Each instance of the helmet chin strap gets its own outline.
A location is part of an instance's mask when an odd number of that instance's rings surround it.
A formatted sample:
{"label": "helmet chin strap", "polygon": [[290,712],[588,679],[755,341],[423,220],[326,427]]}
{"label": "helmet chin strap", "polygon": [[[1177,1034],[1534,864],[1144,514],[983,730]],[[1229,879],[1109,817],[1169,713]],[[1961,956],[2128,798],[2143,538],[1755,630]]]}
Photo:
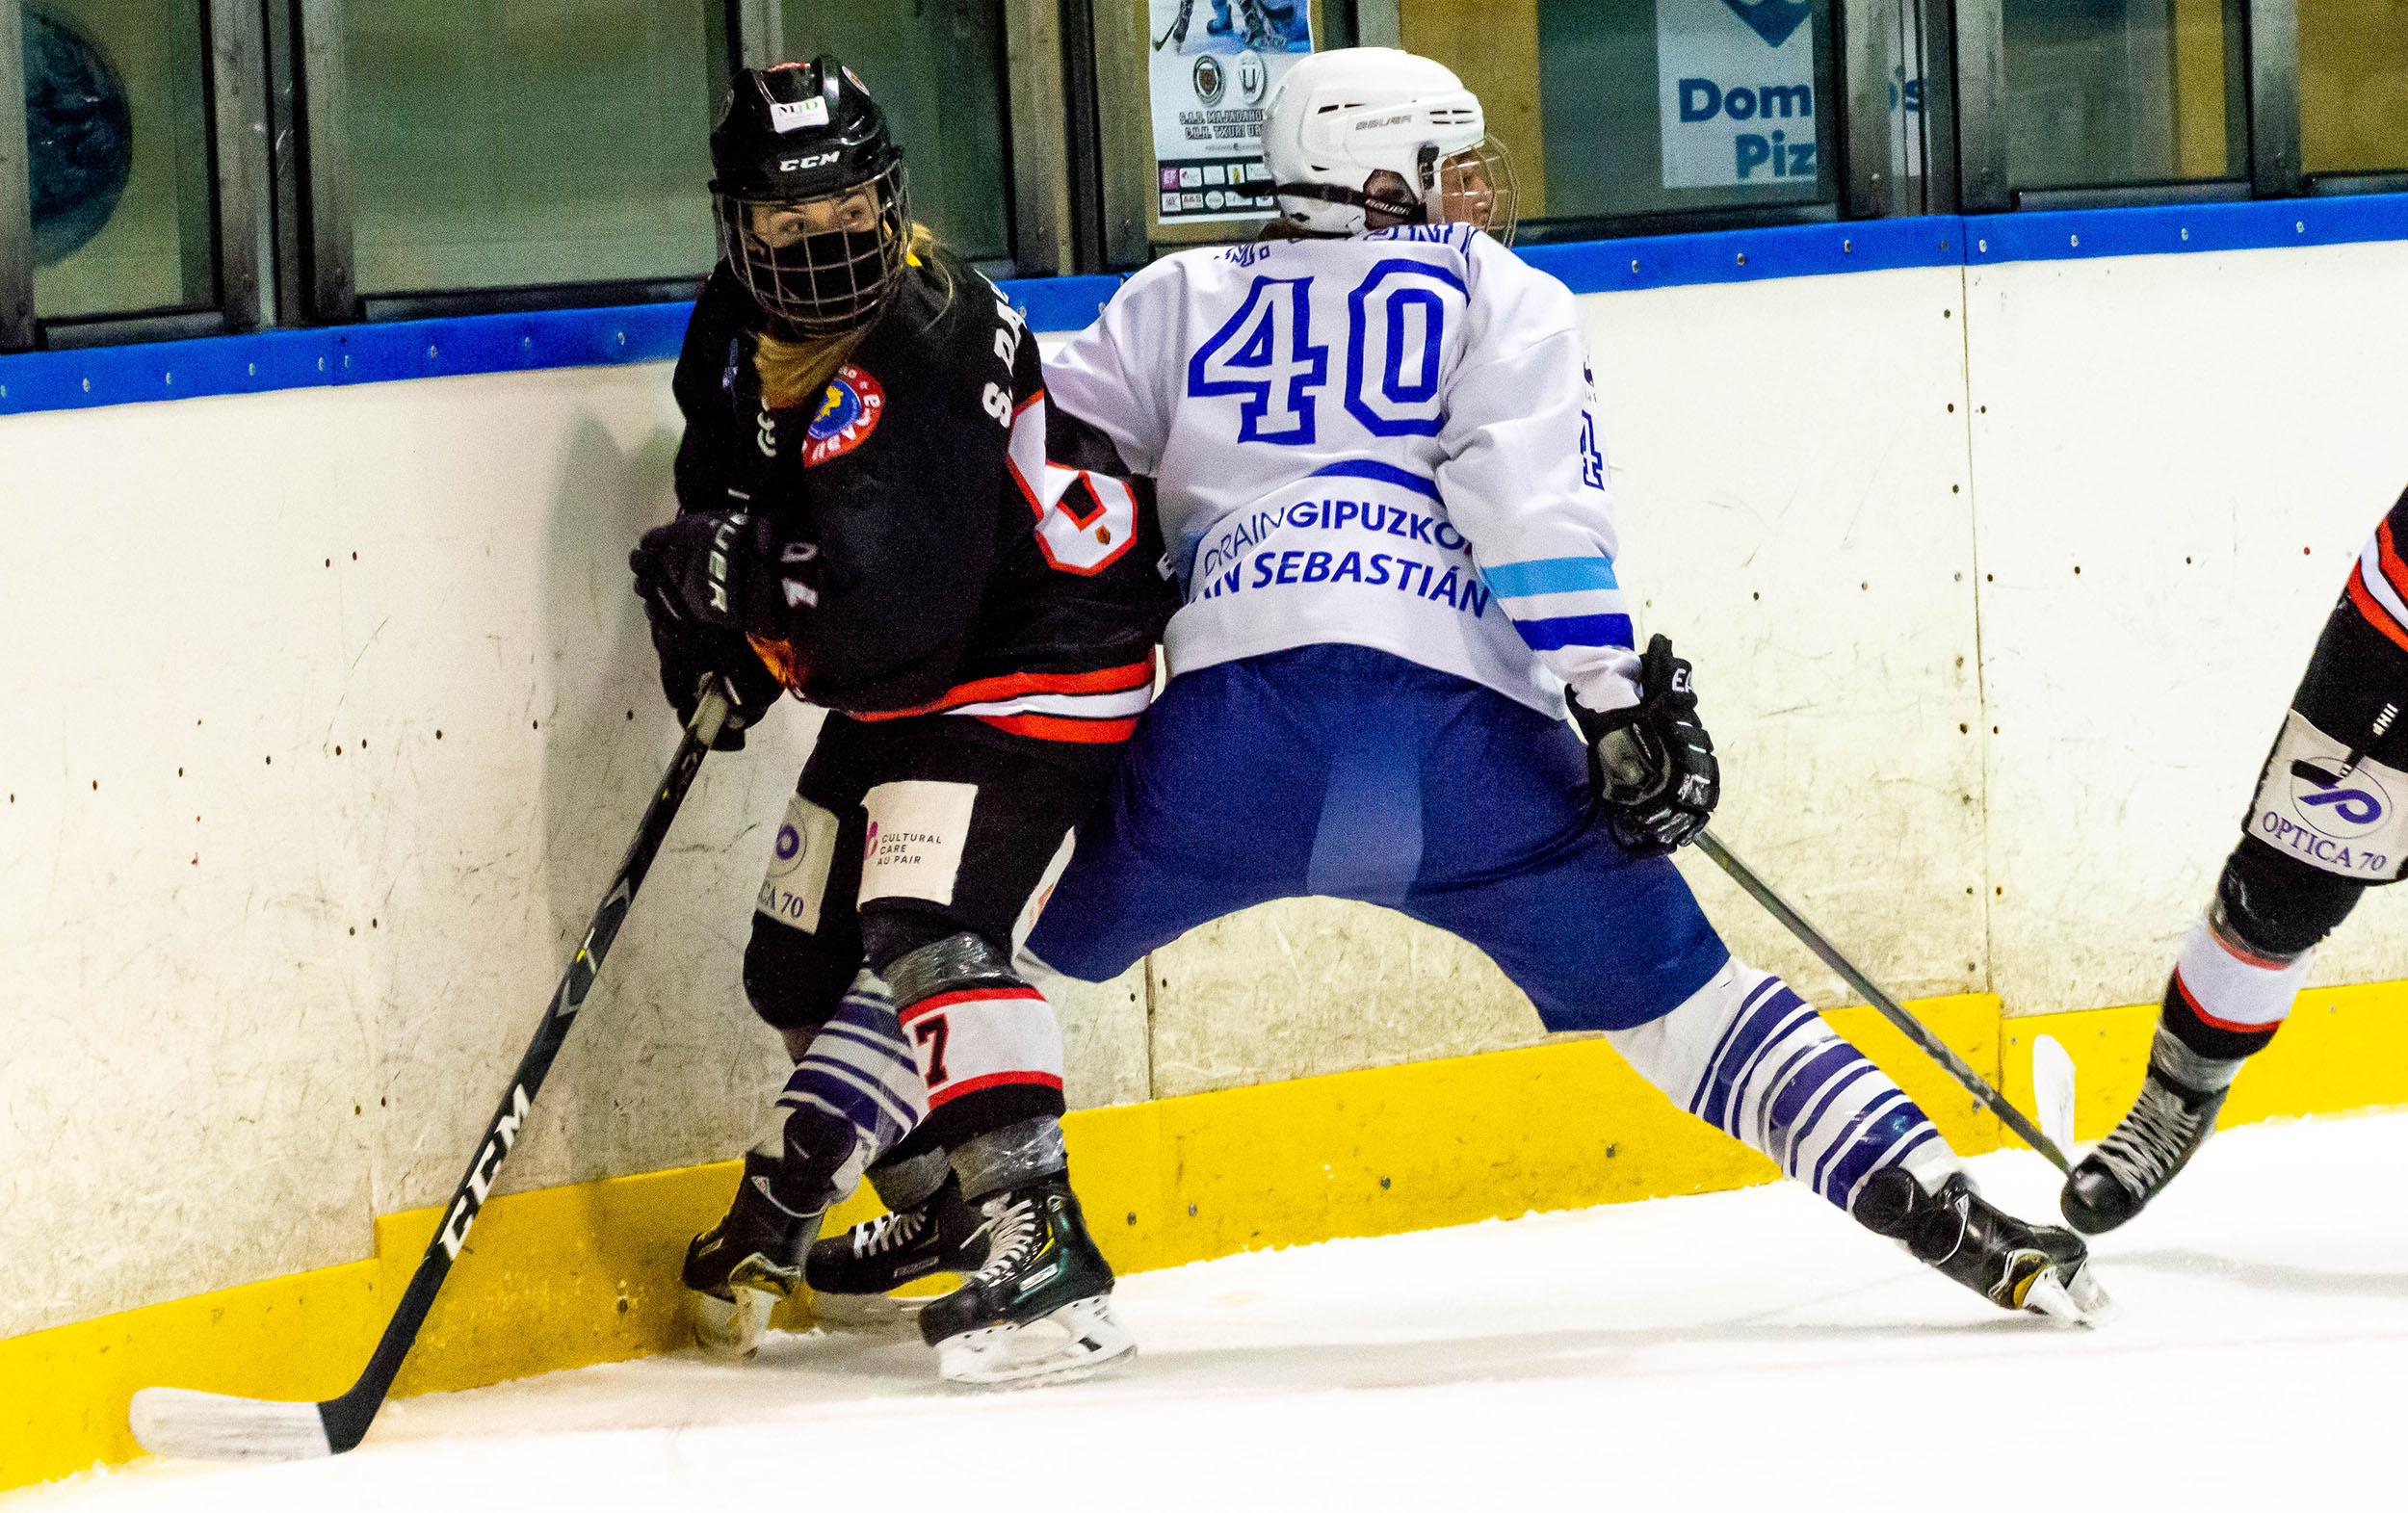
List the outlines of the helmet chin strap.
{"label": "helmet chin strap", "polygon": [[1274,184],[1272,193],[1277,196],[1318,198],[1327,202],[1355,206],[1394,218],[1400,223],[1420,224],[1428,222],[1427,207],[1419,200],[1374,196],[1341,186],[1313,183]]}

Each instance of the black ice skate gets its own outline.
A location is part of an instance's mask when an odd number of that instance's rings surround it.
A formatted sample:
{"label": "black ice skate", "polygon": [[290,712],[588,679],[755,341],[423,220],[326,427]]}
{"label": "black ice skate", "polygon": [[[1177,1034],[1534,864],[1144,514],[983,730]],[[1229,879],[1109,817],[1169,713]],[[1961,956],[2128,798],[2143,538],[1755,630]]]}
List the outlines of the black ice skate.
{"label": "black ice skate", "polygon": [[1135,1341],[1114,1319],[1109,1302],[1113,1275],[1086,1230],[1078,1203],[1063,1173],[986,1196],[978,1205],[990,1248],[987,1261],[955,1291],[930,1302],[918,1316],[922,1337],[938,1351],[940,1376],[949,1381],[980,1385],[1021,1384],[1084,1376],[1135,1352]]}
{"label": "black ice skate", "polygon": [[2108,1301],[2088,1271],[2086,1245],[2069,1230],[2027,1224],[1979,1198],[1971,1179],[1961,1172],[1951,1174],[1937,1193],[1926,1193],[1918,1180],[1903,1168],[1892,1166],[1868,1178],[1852,1208],[1855,1218],[1875,1233],[1900,1241],[1915,1257],[2002,1307],[2034,1313],[2067,1323],[2088,1323],[2105,1311]]}
{"label": "black ice skate", "polygon": [[939,1189],[922,1204],[857,1225],[843,1235],[824,1239],[809,1248],[803,1278],[815,1295],[814,1307],[823,1322],[842,1326],[870,1326],[905,1320],[928,1303],[927,1298],[898,1298],[888,1295],[898,1287],[937,1273],[971,1273],[983,1264],[988,1254],[987,1232],[982,1215],[962,1199],[958,1180],[949,1172]]}
{"label": "black ice skate", "polygon": [[2106,1233],[2130,1220],[2185,1166],[2212,1132],[2230,1086],[2203,1093],[2180,1084],[2165,1074],[2153,1058],[2136,1103],[2111,1134],[2069,1173],[2060,1194],[2060,1210],[2075,1229],[2093,1235]]}
{"label": "black ice skate", "polygon": [[693,1316],[696,1342],[713,1353],[740,1358],[752,1356],[767,1330],[771,1310],[802,1284],[804,1254],[818,1231],[821,1213],[795,1215],[772,1201],[769,1187],[778,1168],[777,1159],[755,1152],[746,1156],[742,1180],[730,1211],[714,1228],[691,1241],[683,1268],[683,1281],[693,1295]]}

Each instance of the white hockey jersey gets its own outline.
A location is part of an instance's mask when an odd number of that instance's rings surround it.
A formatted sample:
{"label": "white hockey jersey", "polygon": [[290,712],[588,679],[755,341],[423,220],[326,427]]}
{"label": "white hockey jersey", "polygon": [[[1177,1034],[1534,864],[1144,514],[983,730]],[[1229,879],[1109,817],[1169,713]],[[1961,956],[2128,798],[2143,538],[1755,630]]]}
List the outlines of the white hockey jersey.
{"label": "white hockey jersey", "polygon": [[1566,682],[1594,710],[1636,701],[1632,622],[1614,570],[1616,541],[1576,302],[1567,289],[1472,226],[1397,228],[1343,240],[1277,241],[1178,252],[1129,279],[1095,323],[1044,362],[1051,403],[1106,431],[1132,471],[1156,478],[1164,532],[1187,595],[1165,636],[1171,673],[1325,640],[1368,645],[1482,684],[1560,717]]}

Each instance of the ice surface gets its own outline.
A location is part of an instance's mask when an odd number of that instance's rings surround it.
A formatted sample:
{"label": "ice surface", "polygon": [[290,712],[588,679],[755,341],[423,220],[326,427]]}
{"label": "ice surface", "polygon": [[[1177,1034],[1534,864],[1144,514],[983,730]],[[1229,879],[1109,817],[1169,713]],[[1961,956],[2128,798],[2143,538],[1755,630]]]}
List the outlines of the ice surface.
{"label": "ice surface", "polygon": [[[134,1513],[191,1508],[302,1513],[456,1507],[750,1513],[912,1506],[940,1513],[978,1509],[1675,1507],[1985,1509],[2382,1506],[2400,1495],[2401,1381],[2408,1373],[2408,1212],[2399,1201],[2408,1115],[2251,1127],[2225,1134],[2140,1221],[2095,1247],[2121,1314],[2095,1332],[1994,1312],[1790,1185],[1226,1259],[1126,1279],[1117,1297],[1144,1353],[1118,1376],[1010,1394],[942,1389],[916,1339],[777,1336],[750,1369],[668,1357],[392,1403],[359,1450],[331,1460],[271,1467],[144,1464],[0,1499],[6,1513]],[[2028,1214],[2053,1213],[2055,1175],[2033,1155],[2003,1152],[1974,1163],[1988,1194]]]}

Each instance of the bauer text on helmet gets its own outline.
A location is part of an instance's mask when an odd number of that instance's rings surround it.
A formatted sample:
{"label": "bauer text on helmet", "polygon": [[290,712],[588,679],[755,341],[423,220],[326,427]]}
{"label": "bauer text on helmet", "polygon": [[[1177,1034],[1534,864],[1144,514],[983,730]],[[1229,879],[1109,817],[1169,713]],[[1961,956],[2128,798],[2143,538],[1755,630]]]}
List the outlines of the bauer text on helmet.
{"label": "bauer text on helmet", "polygon": [[827,334],[867,326],[880,314],[903,276],[912,228],[901,149],[891,141],[882,113],[856,74],[832,57],[742,71],[735,78],[711,141],[721,257],[766,314],[795,334]]}
{"label": "bauer text on helmet", "polygon": [[1400,224],[1469,222],[1509,241],[1516,212],[1512,169],[1501,146],[1487,136],[1480,101],[1442,64],[1396,49],[1363,46],[1302,58],[1285,73],[1267,103],[1263,143],[1285,223],[1306,232],[1337,236]]}

